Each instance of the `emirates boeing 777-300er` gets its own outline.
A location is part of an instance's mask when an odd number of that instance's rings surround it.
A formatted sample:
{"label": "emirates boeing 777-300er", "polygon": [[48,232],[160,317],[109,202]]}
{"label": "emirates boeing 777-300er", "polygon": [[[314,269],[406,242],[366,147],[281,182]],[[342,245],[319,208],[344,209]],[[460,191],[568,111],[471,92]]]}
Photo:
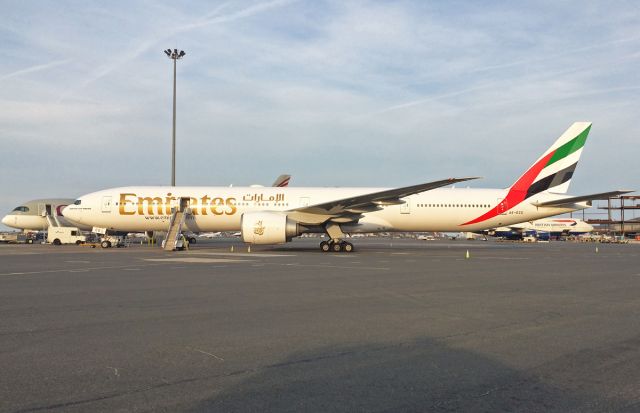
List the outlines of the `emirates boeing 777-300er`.
{"label": "emirates boeing 777-300er", "polygon": [[240,231],[244,242],[256,244],[281,244],[307,232],[323,232],[330,238],[320,244],[323,251],[353,251],[353,245],[345,240],[347,233],[450,231],[475,232],[587,208],[592,200],[631,191],[617,191],[581,196],[566,195],[569,185],[591,127],[590,122],[576,122],[512,185],[505,189],[490,189],[445,187],[475,178],[452,178],[405,187],[395,188],[213,187],[133,186],[98,191],[81,197],[64,209],[63,215],[76,224],[118,232],[167,231],[170,235],[179,213],[183,230],[197,232]]}

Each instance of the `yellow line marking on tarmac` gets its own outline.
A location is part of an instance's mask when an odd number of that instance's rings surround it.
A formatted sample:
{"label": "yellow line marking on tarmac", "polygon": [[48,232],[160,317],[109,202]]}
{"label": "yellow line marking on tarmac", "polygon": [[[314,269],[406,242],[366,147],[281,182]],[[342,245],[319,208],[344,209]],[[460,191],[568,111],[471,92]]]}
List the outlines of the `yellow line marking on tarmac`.
{"label": "yellow line marking on tarmac", "polygon": [[240,260],[221,258],[210,258],[188,257],[182,258],[171,258],[149,259],[145,259],[145,261],[164,262],[170,262],[193,263],[218,263],[241,262],[246,262],[251,260]]}

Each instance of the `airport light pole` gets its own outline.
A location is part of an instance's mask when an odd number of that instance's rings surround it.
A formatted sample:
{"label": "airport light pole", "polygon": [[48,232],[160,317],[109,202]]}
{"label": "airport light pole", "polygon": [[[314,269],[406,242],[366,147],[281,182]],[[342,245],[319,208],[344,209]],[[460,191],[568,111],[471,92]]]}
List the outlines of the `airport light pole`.
{"label": "airport light pole", "polygon": [[169,58],[173,60],[173,119],[172,142],[172,167],[171,186],[175,186],[175,179],[176,139],[176,64],[177,60],[185,56],[185,52],[181,50],[175,49],[167,49],[163,51],[167,56]]}

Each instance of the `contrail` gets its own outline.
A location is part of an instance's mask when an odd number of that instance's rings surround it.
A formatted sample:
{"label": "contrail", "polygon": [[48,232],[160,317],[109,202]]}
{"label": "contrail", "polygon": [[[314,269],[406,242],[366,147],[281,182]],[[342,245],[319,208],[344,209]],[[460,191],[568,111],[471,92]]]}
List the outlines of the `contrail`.
{"label": "contrail", "polygon": [[48,63],[34,66],[19,70],[0,76],[0,81],[20,76],[26,74],[32,73],[47,69],[68,63],[71,59],[61,60],[55,61]]}
{"label": "contrail", "polygon": [[[270,9],[285,6],[298,0],[275,0],[273,1],[257,4],[227,15],[219,16],[215,16],[215,11],[209,15],[214,14],[214,17],[204,19],[204,20],[185,25],[177,29],[176,32],[181,32],[208,25],[233,21],[252,16],[259,13]],[[225,3],[218,7],[216,10],[222,9],[227,4]]]}
{"label": "contrail", "polygon": [[456,91],[448,93],[416,100],[395,105],[370,113],[368,116],[376,115],[385,113],[393,111],[423,104],[430,101],[434,101],[447,98],[466,94],[474,91],[488,88],[494,86],[494,83],[487,84],[478,86]]}
{"label": "contrail", "polygon": [[[202,19],[192,23],[181,26],[164,33],[160,36],[142,41],[138,46],[127,52],[121,54],[109,64],[94,72],[93,75],[81,82],[75,90],[81,89],[109,74],[128,61],[138,57],[140,55],[164,40],[178,34],[209,25],[229,22],[252,16],[267,10],[283,6],[294,2],[298,0],[275,0],[273,1],[257,4],[226,15],[217,15],[221,10],[228,6],[228,2],[220,5]],[[69,91],[59,97],[58,101],[65,99],[73,93],[73,91]]]}
{"label": "contrail", "polygon": [[[472,92],[490,87],[495,87],[497,82],[490,83],[481,85],[444,94],[428,97],[390,106],[367,114],[366,116],[372,116],[410,107],[417,106],[428,102],[466,94]],[[493,66],[471,70],[466,73],[471,73],[488,70],[492,70],[512,66],[541,62],[562,56],[598,48],[614,44],[634,41],[640,39],[640,35],[599,44],[576,49],[560,54],[555,54],[547,57],[536,59],[518,61],[506,64]],[[590,64],[584,67],[567,69],[551,74],[547,73],[542,77],[542,79],[588,69],[593,69],[596,65]],[[640,53],[633,53],[620,60],[627,60],[637,58]],[[609,89],[609,91],[628,90],[634,90],[636,87]],[[602,66],[603,64],[597,65]]]}

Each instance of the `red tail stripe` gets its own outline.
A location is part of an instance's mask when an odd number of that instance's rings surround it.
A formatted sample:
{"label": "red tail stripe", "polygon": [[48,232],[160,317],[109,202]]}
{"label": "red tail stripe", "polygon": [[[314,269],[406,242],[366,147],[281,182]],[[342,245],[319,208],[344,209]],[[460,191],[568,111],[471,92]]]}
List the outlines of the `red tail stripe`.
{"label": "red tail stripe", "polygon": [[279,184],[278,187],[284,187],[288,186],[288,184],[290,180],[290,178],[288,178],[286,179]]}
{"label": "red tail stripe", "polygon": [[531,167],[510,189],[505,199],[495,207],[483,215],[461,225],[470,225],[490,219],[514,207],[523,201],[526,197],[527,191],[536,178],[544,168],[549,160],[554,155],[555,151],[552,151]]}

